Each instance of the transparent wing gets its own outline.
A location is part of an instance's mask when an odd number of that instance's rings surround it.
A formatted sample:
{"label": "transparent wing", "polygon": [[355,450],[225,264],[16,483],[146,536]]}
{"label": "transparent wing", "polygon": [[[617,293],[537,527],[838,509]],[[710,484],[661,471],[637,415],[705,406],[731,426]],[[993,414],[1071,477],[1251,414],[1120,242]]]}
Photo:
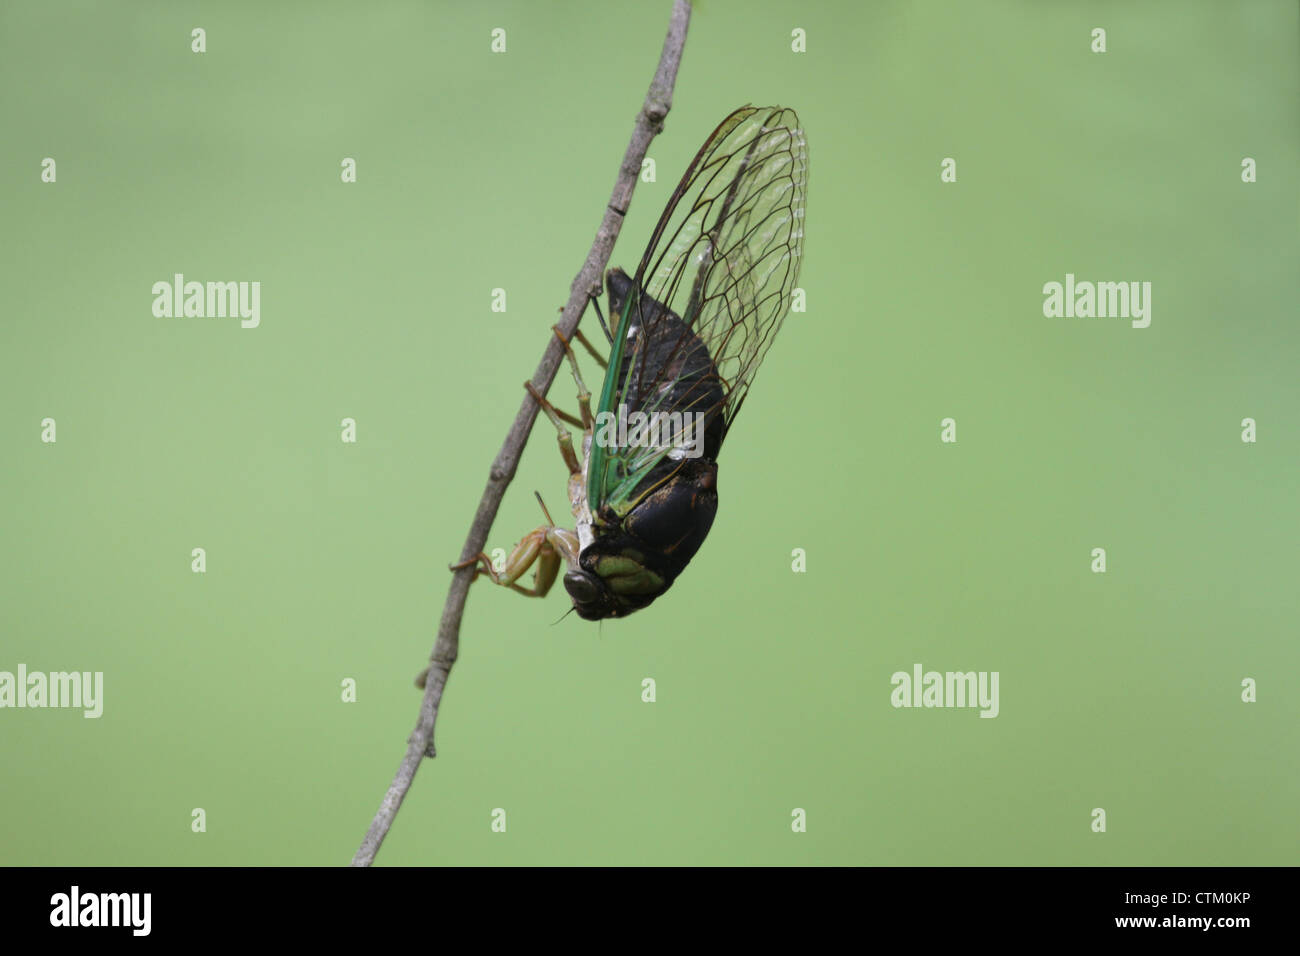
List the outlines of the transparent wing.
{"label": "transparent wing", "polygon": [[[730,114],[707,140],[667,206],[635,277],[645,294],[679,316],[706,347],[716,367],[724,395],[723,415],[726,427],[734,420],[757,370],[788,311],[801,263],[807,175],[806,142],[796,114],[791,109],[745,107]],[[635,368],[640,394],[653,394],[647,383],[672,363],[646,363],[653,350],[642,350]],[[654,338],[652,326],[643,337]]]}
{"label": "transparent wing", "polygon": [[[624,408],[647,415],[693,412],[707,422],[708,452],[714,456],[743,402],[757,370],[788,311],[801,260],[807,172],[806,142],[795,112],[781,107],[742,107],[724,119],[699,150],[667,204],[626,294],[618,296],[611,277],[611,310],[622,310],[600,409]],[[681,434],[666,430],[653,440],[594,450],[588,494],[594,507],[610,501],[624,502],[679,441]]]}

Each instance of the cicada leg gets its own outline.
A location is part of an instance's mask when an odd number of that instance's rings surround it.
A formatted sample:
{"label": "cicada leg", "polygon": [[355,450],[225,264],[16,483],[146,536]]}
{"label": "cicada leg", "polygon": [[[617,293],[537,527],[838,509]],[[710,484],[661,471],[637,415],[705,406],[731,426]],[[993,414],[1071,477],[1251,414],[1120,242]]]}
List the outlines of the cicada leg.
{"label": "cicada leg", "polygon": [[[594,309],[597,315],[598,322],[609,344],[612,346],[613,342],[613,338],[609,326],[601,309],[599,303],[599,294],[590,295],[590,302]],[[607,368],[607,362],[603,361],[598,356],[596,361],[600,362],[603,368]],[[591,351],[595,354],[590,345],[584,342]]]}
{"label": "cicada leg", "polygon": [[[578,390],[577,397],[583,430],[588,432],[593,428],[594,420],[591,409],[591,395],[583,380],[577,360],[569,341],[563,335],[558,326],[554,326],[553,331],[563,344],[565,349],[565,354]],[[602,366],[606,365],[591,344],[580,331],[575,330],[575,336]]]}
{"label": "cicada leg", "polygon": [[[557,441],[560,451],[570,475],[580,473],[581,466],[574,448],[571,434],[564,424],[566,416],[553,406],[529,381],[524,383],[527,390],[542,410],[550,419],[557,430]],[[585,415],[590,416],[589,404],[585,410]],[[587,426],[581,422],[574,423],[583,427],[586,431]]]}
{"label": "cicada leg", "polygon": [[[477,573],[489,576],[495,584],[505,586],[529,597],[544,597],[552,587],[557,576],[563,559],[569,554],[576,554],[578,544],[575,532],[550,525],[543,525],[528,534],[516,545],[507,558],[501,572],[496,571],[489,557],[483,553],[465,562],[451,565],[451,570],[459,570],[480,563]],[[529,588],[517,583],[528,570],[535,566],[533,586]]]}
{"label": "cicada leg", "polygon": [[[580,545],[576,532],[556,526],[539,495],[537,495],[547,522],[528,534],[511,550],[501,571],[497,571],[488,555],[482,553],[468,560],[449,566],[455,572],[478,564],[475,574],[487,574],[497,585],[506,586],[526,596],[544,597],[552,587],[563,561],[576,566]],[[584,439],[594,426],[589,393],[582,379],[578,363],[569,342],[556,327],[553,331],[563,344],[578,391],[578,401],[581,418],[574,417],[557,408],[528,381],[523,385],[557,429],[557,443],[571,480],[580,480],[583,468],[573,444],[572,435],[565,426],[565,421],[583,429]],[[530,568],[535,568],[533,586],[529,588],[517,583]],[[605,364],[593,347],[580,333],[574,334],[601,364]]]}
{"label": "cicada leg", "polygon": [[607,369],[608,365],[607,359],[598,352],[598,351],[580,330],[575,329],[574,336],[584,347],[587,351],[602,369]]}

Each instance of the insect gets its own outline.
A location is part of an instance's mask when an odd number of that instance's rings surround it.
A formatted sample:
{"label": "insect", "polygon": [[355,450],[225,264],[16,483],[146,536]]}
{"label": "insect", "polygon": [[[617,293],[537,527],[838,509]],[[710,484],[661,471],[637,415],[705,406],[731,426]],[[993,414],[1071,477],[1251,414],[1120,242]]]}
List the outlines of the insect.
{"label": "insect", "polygon": [[[624,616],[645,607],[668,590],[696,553],[712,526],[718,503],[718,454],[768,349],[789,310],[801,263],[807,172],[807,145],[796,114],[788,108],[745,106],[727,116],[701,146],[667,203],[633,277],[615,267],[605,275],[612,334],[593,298],[610,350],[596,414],[569,341],[564,350],[576,383],[580,418],[561,412],[526,382],[535,400],[556,427],[559,446],[569,472],[568,495],[576,529],[557,527],[542,502],[546,523],[521,539],[499,572],[485,553],[453,569],[479,563],[478,573],[528,596],[545,596],[565,564],[564,585],[579,616],[591,620]],[[580,457],[565,422],[583,428]],[[518,582],[531,566],[536,568],[531,589]],[[579,333],[575,337],[601,361],[594,347]]]}

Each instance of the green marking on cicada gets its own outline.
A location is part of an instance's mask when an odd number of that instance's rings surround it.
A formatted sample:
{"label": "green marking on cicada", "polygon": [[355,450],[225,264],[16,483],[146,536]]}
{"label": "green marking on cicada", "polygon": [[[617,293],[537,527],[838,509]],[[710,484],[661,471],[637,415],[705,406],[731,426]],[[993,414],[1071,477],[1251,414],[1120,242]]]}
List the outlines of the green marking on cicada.
{"label": "green marking on cicada", "polygon": [[605,555],[598,559],[595,566],[597,571],[610,589],[619,594],[650,594],[662,588],[664,581],[662,577],[641,564],[639,559],[635,560],[625,555]]}
{"label": "green marking on cicada", "polygon": [[[637,299],[635,292],[629,295],[619,319],[608,359],[607,373],[602,388],[597,413],[610,411],[618,388],[618,370],[621,366],[633,308]],[[593,437],[588,468],[587,492],[588,504],[593,516],[597,514],[600,502],[605,498],[606,492],[604,481],[609,453],[607,448]]]}

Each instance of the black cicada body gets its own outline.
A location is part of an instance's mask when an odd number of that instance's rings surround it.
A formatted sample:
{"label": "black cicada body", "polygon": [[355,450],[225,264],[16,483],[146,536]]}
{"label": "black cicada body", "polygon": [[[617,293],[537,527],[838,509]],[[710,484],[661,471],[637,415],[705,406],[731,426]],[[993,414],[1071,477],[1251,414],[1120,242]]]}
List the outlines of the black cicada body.
{"label": "black cicada body", "polygon": [[634,277],[614,268],[607,276],[608,309],[617,326],[591,442],[583,449],[587,507],[578,509],[579,564],[565,574],[564,583],[580,616],[590,619],[622,616],[644,607],[666,591],[697,552],[712,524],[718,506],[718,454],[757,370],[787,312],[801,263],[807,172],[806,143],[796,115],[789,109],[744,107],[729,115],[704,143],[668,202]]}
{"label": "black cicada body", "polygon": [[[806,143],[795,112],[781,107],[741,107],[722,121],[697,152],[662,213],[634,276],[613,268],[605,279],[613,331],[605,378],[595,415],[571,348],[564,342],[578,387],[581,420],[561,413],[528,383],[534,398],[554,423],[569,473],[569,499],[577,530],[557,527],[551,520],[525,537],[499,568],[483,553],[473,560],[496,582],[528,595],[545,596],[565,563],[564,584],[580,616],[587,619],[622,617],[649,605],[669,588],[698,551],[712,525],[718,506],[718,455],[765,354],[789,310],[801,263],[807,170]],[[583,425],[582,454],[575,453],[565,420]],[[535,564],[535,585],[528,589],[517,582]]]}

